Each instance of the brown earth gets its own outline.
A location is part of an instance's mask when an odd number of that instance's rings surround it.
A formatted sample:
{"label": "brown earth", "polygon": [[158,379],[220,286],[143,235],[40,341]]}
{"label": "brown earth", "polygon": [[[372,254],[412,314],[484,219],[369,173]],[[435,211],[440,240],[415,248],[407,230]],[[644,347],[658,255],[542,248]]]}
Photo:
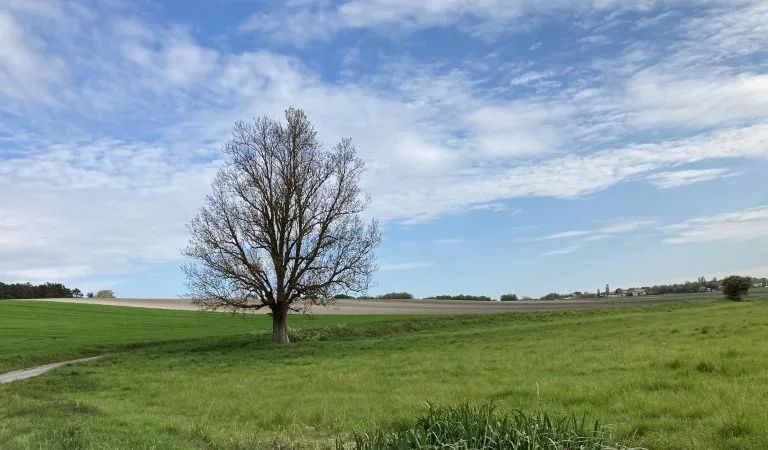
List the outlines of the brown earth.
{"label": "brown earth", "polygon": [[[329,306],[312,306],[309,311],[314,314],[363,315],[369,314],[380,315],[445,314],[464,314],[518,312],[596,309],[629,306],[638,306],[681,301],[692,296],[684,297],[672,295],[668,296],[648,296],[580,301],[576,300],[493,302],[438,300],[339,300]],[[69,299],[43,299],[30,301],[48,301],[72,303],[180,310],[198,310],[189,300],[157,299]],[[264,308],[256,313],[267,313],[268,309]]]}

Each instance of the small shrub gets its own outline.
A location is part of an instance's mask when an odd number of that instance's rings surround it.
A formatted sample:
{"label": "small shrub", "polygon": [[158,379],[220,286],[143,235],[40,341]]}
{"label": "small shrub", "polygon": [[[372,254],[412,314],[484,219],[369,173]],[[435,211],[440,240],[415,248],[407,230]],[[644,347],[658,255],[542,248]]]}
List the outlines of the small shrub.
{"label": "small shrub", "polygon": [[96,297],[99,298],[117,298],[112,290],[104,289],[106,290],[101,290],[96,293]]}
{"label": "small shrub", "polygon": [[714,372],[716,370],[716,366],[710,362],[702,361],[696,365],[696,370],[701,373],[709,374]]}
{"label": "small shrub", "polygon": [[370,434],[354,433],[352,442],[345,444],[337,440],[337,450],[352,448],[356,450],[401,449],[496,449],[500,450],[511,449],[579,449],[586,450],[607,448],[608,433],[598,422],[592,423],[574,416],[554,418],[545,413],[528,415],[518,410],[508,415],[498,415],[492,405],[477,407],[466,405],[455,407],[440,407],[430,404],[428,412],[410,425],[402,424],[394,429],[380,430]]}
{"label": "small shrub", "polygon": [[729,276],[722,281],[724,294],[727,299],[734,301],[740,301],[747,295],[752,283],[750,277],[734,276]]}
{"label": "small shrub", "polygon": [[751,427],[747,424],[742,422],[733,422],[725,424],[718,429],[718,434],[721,438],[726,439],[740,438],[748,436],[752,433]]}
{"label": "small shrub", "polygon": [[677,359],[667,362],[666,367],[671,370],[675,370],[680,368],[682,367],[682,363]]}

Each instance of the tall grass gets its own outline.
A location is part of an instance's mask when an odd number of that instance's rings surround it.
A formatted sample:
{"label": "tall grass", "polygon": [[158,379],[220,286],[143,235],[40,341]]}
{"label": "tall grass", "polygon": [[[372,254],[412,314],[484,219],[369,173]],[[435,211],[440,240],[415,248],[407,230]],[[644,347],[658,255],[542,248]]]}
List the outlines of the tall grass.
{"label": "tall grass", "polygon": [[545,413],[529,414],[516,410],[509,414],[498,414],[492,404],[476,407],[466,404],[455,407],[447,407],[428,404],[428,411],[412,424],[396,427],[391,430],[378,430],[372,433],[353,434],[353,441],[346,443],[337,440],[337,450],[352,448],[357,450],[402,449],[441,449],[462,450],[469,449],[520,450],[602,450],[611,448],[607,443],[610,438],[607,428],[596,422],[592,423],[575,415],[555,418]]}

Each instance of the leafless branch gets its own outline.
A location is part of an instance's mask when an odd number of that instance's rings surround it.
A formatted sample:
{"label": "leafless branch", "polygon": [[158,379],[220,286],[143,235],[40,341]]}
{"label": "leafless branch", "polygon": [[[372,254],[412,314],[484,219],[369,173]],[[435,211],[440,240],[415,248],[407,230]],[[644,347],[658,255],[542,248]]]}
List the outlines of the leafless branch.
{"label": "leafless branch", "polygon": [[373,253],[380,240],[377,222],[364,223],[360,216],[371,200],[360,193],[359,182],[366,167],[347,138],[325,151],[317,139],[315,130],[301,110],[290,108],[285,112],[286,124],[263,117],[250,122],[236,122],[232,137],[223,147],[226,163],[217,175],[201,210],[188,226],[191,238],[183,253],[189,260],[184,269],[188,282],[189,294],[202,309],[241,311],[270,307],[275,321],[290,311],[305,311],[311,304],[326,304],[335,294],[366,291],[376,267]]}

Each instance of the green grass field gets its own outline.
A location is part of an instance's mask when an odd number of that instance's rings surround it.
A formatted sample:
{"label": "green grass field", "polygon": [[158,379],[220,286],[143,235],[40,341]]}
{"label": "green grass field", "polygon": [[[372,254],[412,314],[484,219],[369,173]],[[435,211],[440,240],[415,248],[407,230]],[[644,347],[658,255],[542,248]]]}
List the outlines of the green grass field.
{"label": "green grass field", "polygon": [[0,386],[0,448],[181,448],[290,448],[333,443],[336,437],[348,438],[352,431],[367,431],[409,421],[423,412],[427,401],[448,405],[495,403],[500,411],[546,412],[557,415],[576,413],[613,426],[613,442],[644,448],[715,449],[768,448],[768,298],[741,303],[707,300],[640,308],[595,311],[416,318],[326,316],[314,318],[290,317],[297,342],[285,348],[269,343],[269,318],[47,303],[0,302],[0,363],[11,370],[22,362],[58,360],[66,356],[110,352],[112,356],[96,362],[61,368],[37,378]]}
{"label": "green grass field", "polygon": [[[0,373],[46,363],[146,346],[153,346],[172,341],[240,335],[257,330],[272,330],[269,317],[206,312],[172,311],[168,310],[45,302],[13,301],[0,300]],[[336,319],[329,316],[293,316],[290,327],[314,326],[336,323]],[[345,317],[346,323],[397,320],[396,317],[375,316]]]}

